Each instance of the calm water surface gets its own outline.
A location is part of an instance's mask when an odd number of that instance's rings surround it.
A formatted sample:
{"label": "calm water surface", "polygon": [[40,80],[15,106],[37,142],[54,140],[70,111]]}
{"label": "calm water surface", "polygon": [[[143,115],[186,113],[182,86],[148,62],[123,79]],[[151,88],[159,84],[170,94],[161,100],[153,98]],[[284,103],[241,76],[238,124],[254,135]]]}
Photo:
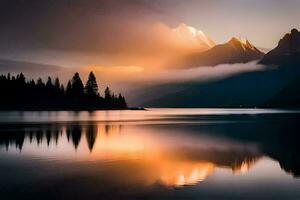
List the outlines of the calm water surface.
{"label": "calm water surface", "polygon": [[300,199],[300,154],[300,112],[296,111],[252,109],[150,109],[146,111],[45,112],[0,112],[0,199],[81,199],[85,198],[102,199],[287,199]]}

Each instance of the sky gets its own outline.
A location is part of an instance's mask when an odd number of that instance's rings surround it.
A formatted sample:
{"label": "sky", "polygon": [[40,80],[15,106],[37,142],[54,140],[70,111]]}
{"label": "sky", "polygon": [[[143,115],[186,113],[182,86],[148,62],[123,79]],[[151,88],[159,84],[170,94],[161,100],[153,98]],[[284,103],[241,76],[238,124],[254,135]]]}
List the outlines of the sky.
{"label": "sky", "polygon": [[[198,45],[189,37],[179,37],[174,33],[174,29],[182,24],[200,30],[217,44],[226,42],[233,36],[246,38],[257,47],[271,49],[275,47],[282,36],[293,28],[300,28],[300,0],[294,0],[163,0],[62,0],[58,1],[50,0],[2,0],[0,8],[0,59],[7,59],[17,61],[32,62],[50,66],[60,66],[70,69],[87,71],[91,70],[98,71],[98,75],[105,74],[111,78],[114,73],[116,77],[122,77],[125,73],[128,80],[137,76],[136,72],[158,70],[176,56],[196,51],[203,51],[208,48],[204,45]],[[101,75],[102,79],[109,79]]]}
{"label": "sky", "polygon": [[[277,39],[293,27],[299,28],[300,24],[299,20],[300,16],[299,9],[300,5],[300,1],[296,0],[203,0],[95,0],[86,1],[82,0],[63,0],[59,1],[47,0],[1,0],[1,28],[7,28],[1,33],[2,38],[17,35],[22,35],[28,40],[32,39],[37,36],[41,39],[48,39],[46,46],[55,41],[56,34],[62,33],[58,29],[79,32],[92,31],[94,27],[102,30],[108,28],[114,30],[115,23],[123,24],[126,28],[126,22],[134,21],[147,22],[160,22],[170,26],[176,26],[180,23],[184,23],[202,30],[210,35],[218,42],[224,42],[233,36],[240,36],[249,38],[255,45],[270,48],[274,47],[277,43]],[[39,46],[38,41],[31,45]],[[53,30],[48,30],[51,28],[56,28]],[[15,33],[16,29],[19,33]]]}

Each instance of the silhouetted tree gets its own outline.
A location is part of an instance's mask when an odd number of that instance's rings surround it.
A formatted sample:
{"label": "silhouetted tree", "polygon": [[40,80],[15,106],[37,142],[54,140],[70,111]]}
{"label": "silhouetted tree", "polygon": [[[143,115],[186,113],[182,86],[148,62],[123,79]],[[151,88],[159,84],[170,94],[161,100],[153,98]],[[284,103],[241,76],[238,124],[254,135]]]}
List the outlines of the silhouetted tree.
{"label": "silhouetted tree", "polygon": [[59,95],[63,93],[62,89],[61,91],[61,86],[58,76],[55,80],[54,84],[54,88],[57,96],[58,95]]}
{"label": "silhouetted tree", "polygon": [[98,87],[95,75],[94,76],[93,72],[90,72],[85,88],[85,93],[86,91],[87,96],[93,97],[94,96],[98,96]]}
{"label": "silhouetted tree", "polygon": [[47,81],[46,84],[47,89],[52,89],[53,87],[51,76],[50,78],[49,76]]}
{"label": "silhouetted tree", "polygon": [[72,91],[72,86],[71,81],[68,81],[66,91],[66,95],[69,96],[71,95]]}
{"label": "silhouetted tree", "polygon": [[45,85],[40,77],[37,81],[37,85],[39,88],[43,88]]}
{"label": "silhouetted tree", "polygon": [[104,92],[105,97],[104,97],[106,101],[110,101],[112,98],[112,96],[110,88],[107,86]]}
{"label": "silhouetted tree", "polygon": [[71,83],[71,95],[75,96],[76,97],[82,97],[84,94],[84,87],[81,79],[78,72],[76,72],[73,77]]}
{"label": "silhouetted tree", "polygon": [[0,110],[7,109],[18,109],[16,110],[28,109],[89,109],[87,110],[108,108],[121,109],[127,107],[125,99],[122,95],[115,96],[108,86],[105,90],[105,96],[103,99],[98,92],[98,87],[95,75],[91,72],[89,75],[85,88],[78,73],[75,73],[71,80],[69,81],[65,90],[63,85],[60,83],[59,78],[55,78],[54,83],[52,78],[48,76],[46,83],[39,77],[36,82],[33,79],[28,81],[22,73],[12,77],[11,74],[4,75],[0,75],[0,92],[3,94],[0,99]]}
{"label": "silhouetted tree", "polygon": [[60,91],[63,95],[65,92],[64,85],[62,83],[60,86]]}
{"label": "silhouetted tree", "polygon": [[36,85],[34,80],[33,78],[30,82],[29,80],[29,86],[30,88],[34,88]]}
{"label": "silhouetted tree", "polygon": [[24,77],[23,73],[19,73],[21,74],[18,74],[16,80],[19,82],[17,83],[24,84],[25,84],[25,75]]}
{"label": "silhouetted tree", "polygon": [[121,92],[118,97],[118,103],[123,107],[127,107],[127,104],[125,99],[121,94]]}
{"label": "silhouetted tree", "polygon": [[54,87],[59,89],[60,87],[60,82],[58,76],[55,80],[54,86],[56,86]]}

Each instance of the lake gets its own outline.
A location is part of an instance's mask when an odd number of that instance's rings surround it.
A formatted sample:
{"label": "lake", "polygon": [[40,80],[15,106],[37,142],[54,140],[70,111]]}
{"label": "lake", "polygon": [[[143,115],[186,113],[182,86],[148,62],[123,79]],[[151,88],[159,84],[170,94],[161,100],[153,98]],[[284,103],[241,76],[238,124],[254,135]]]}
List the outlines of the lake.
{"label": "lake", "polygon": [[120,111],[71,112],[63,111],[39,112],[0,112],[0,199],[82,199],[86,198],[103,199],[226,199],[300,199],[300,155],[300,112],[291,110],[237,109],[149,109],[145,111],[124,110]]}

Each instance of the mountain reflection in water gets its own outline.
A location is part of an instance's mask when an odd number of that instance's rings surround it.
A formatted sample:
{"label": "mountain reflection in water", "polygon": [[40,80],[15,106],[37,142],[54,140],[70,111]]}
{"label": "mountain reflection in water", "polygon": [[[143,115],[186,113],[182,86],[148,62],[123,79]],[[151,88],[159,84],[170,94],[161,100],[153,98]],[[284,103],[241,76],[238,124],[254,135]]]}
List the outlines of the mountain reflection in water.
{"label": "mountain reflection in water", "polygon": [[[79,199],[88,192],[91,197],[110,197],[115,199],[128,197],[130,199],[146,196],[150,198],[158,197],[162,194],[169,194],[171,188],[180,188],[184,186],[201,185],[201,181],[207,180],[216,173],[217,177],[220,170],[226,170],[236,177],[249,172],[261,160],[269,159],[277,161],[286,175],[292,175],[295,179],[300,173],[299,145],[300,141],[298,122],[300,118],[297,114],[278,114],[265,115],[251,115],[225,116],[221,115],[213,116],[200,116],[192,115],[173,118],[176,123],[170,123],[170,118],[165,118],[166,124],[159,120],[154,123],[132,123],[91,121],[71,122],[31,123],[1,123],[0,128],[0,174],[4,182],[12,183],[5,186],[3,192],[12,196],[20,194],[18,185],[22,185],[22,191],[29,197],[34,194],[38,194],[37,198],[45,198],[44,192],[58,194],[64,198],[71,198]],[[70,188],[57,192],[56,189],[65,187]],[[37,188],[33,190],[32,185],[33,183]],[[256,175],[266,173],[263,171]],[[77,189],[69,191],[72,187]]]}

